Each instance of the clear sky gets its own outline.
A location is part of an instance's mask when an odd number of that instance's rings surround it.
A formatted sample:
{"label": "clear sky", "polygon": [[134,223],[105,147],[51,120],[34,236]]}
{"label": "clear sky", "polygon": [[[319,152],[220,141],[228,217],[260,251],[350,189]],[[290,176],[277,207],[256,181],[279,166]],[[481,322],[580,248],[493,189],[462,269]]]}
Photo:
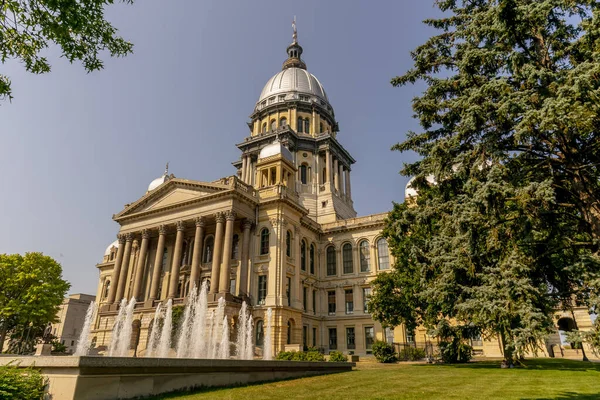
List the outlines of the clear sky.
{"label": "clear sky", "polygon": [[162,174],[166,161],[177,178],[211,181],[236,172],[230,163],[241,156],[234,145],[250,134],[246,124],[265,82],[280,69],[291,40],[293,15],[297,16],[298,40],[304,49],[303,57],[309,71],[317,76],[326,89],[340,126],[338,138],[357,161],[352,170],[352,190],[355,207],[359,215],[389,211],[393,201],[402,202],[406,179],[397,173],[414,156],[390,151],[391,146],[404,138],[407,131],[419,129],[412,115],[411,100],[424,86],[393,88],[389,81],[412,66],[410,52],[435,32],[420,21],[440,14],[431,0],[345,0],[175,1],[139,0],[131,6],[120,4],[109,7],[106,14],[124,37],[135,44],[134,54],[122,59],[107,59],[103,71],[86,74],[82,67],[59,58],[55,48],[47,52],[53,66],[51,74],[37,75],[27,74],[21,65],[10,61],[1,67],[12,80],[14,101],[0,104],[0,170],[3,176],[0,199],[0,253],[44,252],[62,263],[65,278],[73,284],[70,293],[81,292],[95,294],[98,274],[95,264],[101,261],[105,248],[115,239],[119,227],[110,217],[144,194],[150,181]]}

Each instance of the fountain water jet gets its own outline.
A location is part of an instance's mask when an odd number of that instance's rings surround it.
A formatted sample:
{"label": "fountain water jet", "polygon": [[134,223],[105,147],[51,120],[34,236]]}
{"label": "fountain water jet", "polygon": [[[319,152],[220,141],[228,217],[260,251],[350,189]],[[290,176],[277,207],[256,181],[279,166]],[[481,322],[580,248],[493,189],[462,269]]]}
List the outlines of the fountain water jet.
{"label": "fountain water jet", "polygon": [[90,338],[91,326],[96,314],[97,310],[96,304],[93,300],[89,306],[86,313],[84,325],[78,340],[77,346],[74,355],[77,356],[84,356],[88,354],[90,348],[91,340]]}
{"label": "fountain water jet", "polygon": [[245,359],[246,353],[246,342],[247,334],[246,336],[247,313],[247,306],[245,302],[243,302],[238,318],[238,322],[236,344],[236,355],[238,359]]}
{"label": "fountain water jet", "polygon": [[171,346],[172,319],[172,300],[170,299],[167,301],[165,315],[164,319],[157,351],[157,357],[164,358],[168,357]]}
{"label": "fountain water jet", "polygon": [[248,360],[252,360],[254,357],[254,347],[252,341],[253,323],[253,319],[251,313],[248,317],[246,324],[246,345],[244,359]]}
{"label": "fountain water jet", "polygon": [[129,355],[128,354],[131,342],[132,328],[133,318],[133,314],[136,302],[136,299],[132,297],[127,305],[126,309],[125,314],[119,335],[118,343],[117,343],[115,356],[125,357]]}
{"label": "fountain water jet", "polygon": [[159,320],[161,315],[161,304],[160,302],[156,308],[153,320],[153,327],[150,336],[148,344],[145,355],[145,357],[152,357],[156,351],[158,343],[160,339]]}
{"label": "fountain water jet", "polygon": [[192,332],[194,325],[198,321],[195,321],[195,308],[197,297],[197,293],[196,286],[194,285],[188,298],[188,302],[185,308],[183,319],[180,330],[180,335],[176,347],[176,358],[182,358],[190,356],[191,350],[190,345]]}
{"label": "fountain water jet", "polygon": [[222,331],[222,335],[219,347],[219,357],[217,358],[224,359],[228,359],[230,356],[230,350],[229,329],[229,325],[227,316],[225,316],[223,320]]}
{"label": "fountain water jet", "polygon": [[127,300],[124,298],[120,301],[119,312],[116,318],[111,335],[111,341],[109,347],[109,351],[108,356],[117,356],[117,347],[121,336],[121,332],[125,318],[126,311],[127,305]]}
{"label": "fountain water jet", "polygon": [[263,360],[272,360],[272,328],[271,324],[272,316],[272,308],[269,307],[267,310],[266,322],[263,351]]}
{"label": "fountain water jet", "polygon": [[191,347],[191,357],[198,358],[205,358],[207,351],[207,323],[206,319],[208,311],[208,304],[207,297],[208,285],[206,279],[201,285],[200,293],[198,296],[194,305],[194,317],[195,319],[192,332]]}

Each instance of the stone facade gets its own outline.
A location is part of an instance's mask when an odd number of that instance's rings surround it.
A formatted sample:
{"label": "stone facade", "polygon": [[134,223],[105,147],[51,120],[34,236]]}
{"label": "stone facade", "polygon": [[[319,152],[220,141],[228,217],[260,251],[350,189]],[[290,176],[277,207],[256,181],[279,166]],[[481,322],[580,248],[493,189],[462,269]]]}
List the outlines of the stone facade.
{"label": "stone facade", "polygon": [[[269,80],[262,92],[248,123],[249,135],[238,145],[242,157],[233,163],[238,174],[212,182],[176,178],[167,171],[150,184],[148,192],[112,217],[120,226],[117,241],[110,245],[98,267],[100,273],[97,294],[100,310],[92,332],[93,340],[99,352],[110,343],[111,332],[121,299],[136,298],[135,318],[140,324],[137,354],[143,354],[148,342],[148,331],[156,306],[170,298],[176,305],[183,305],[191,289],[207,279],[209,283],[209,304],[214,307],[220,297],[226,298],[228,315],[233,316],[244,300],[249,304],[255,321],[254,339],[260,350],[262,327],[267,308],[273,308],[273,355],[286,348],[319,347],[326,352],[335,349],[348,353],[367,354],[374,339],[406,343],[430,342],[424,331],[406,332],[402,326],[386,332],[371,317],[365,305],[370,293],[370,283],[378,273],[389,270],[394,261],[381,234],[387,213],[357,217],[352,201],[351,170],[355,161],[338,138],[338,123],[320,82],[306,71],[306,65],[300,58],[302,49],[295,40],[288,48],[288,56],[282,71]],[[498,342],[491,341],[488,351],[494,354]]]}
{"label": "stone facade", "polygon": [[68,352],[74,352],[76,348],[79,337],[83,328],[85,318],[87,310],[91,302],[95,300],[95,296],[86,294],[73,294],[63,300],[56,317],[58,321],[52,324],[52,333],[60,343],[66,346]]}

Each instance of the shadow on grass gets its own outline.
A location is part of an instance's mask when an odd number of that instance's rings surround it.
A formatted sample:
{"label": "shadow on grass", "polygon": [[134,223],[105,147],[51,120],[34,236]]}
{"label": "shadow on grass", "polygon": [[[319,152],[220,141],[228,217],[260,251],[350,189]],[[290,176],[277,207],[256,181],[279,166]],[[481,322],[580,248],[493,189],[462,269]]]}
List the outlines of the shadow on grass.
{"label": "shadow on grass", "polygon": [[257,386],[272,383],[277,383],[302,379],[305,378],[310,378],[322,376],[328,376],[347,373],[355,372],[355,370],[350,371],[346,371],[330,373],[325,375],[313,375],[301,377],[291,377],[282,379],[261,381],[254,382],[246,384],[242,384],[223,386],[202,386],[186,389],[176,391],[148,397],[144,397],[145,400],[162,400],[173,399],[185,396],[189,396],[197,394],[219,392],[229,390],[235,388],[241,388]]}
{"label": "shadow on grass", "polygon": [[[521,361],[521,365],[517,365],[514,369],[521,370],[556,370],[579,371],[600,371],[600,363],[588,362],[574,360],[546,358],[547,359],[528,359]],[[463,364],[437,364],[446,367],[465,369],[500,369],[501,360],[497,360],[495,361],[473,361]],[[413,364],[416,366],[424,366],[435,367],[430,364]],[[597,396],[593,399],[600,399],[600,396]]]}
{"label": "shadow on grass", "polygon": [[564,392],[555,397],[531,398],[522,398],[519,400],[596,400],[600,398],[600,393],[594,394],[581,394],[573,392]]}

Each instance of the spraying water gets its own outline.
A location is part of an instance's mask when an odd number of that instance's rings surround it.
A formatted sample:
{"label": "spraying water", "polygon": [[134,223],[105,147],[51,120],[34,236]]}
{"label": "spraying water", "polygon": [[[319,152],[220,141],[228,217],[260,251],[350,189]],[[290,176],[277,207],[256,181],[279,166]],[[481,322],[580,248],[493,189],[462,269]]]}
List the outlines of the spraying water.
{"label": "spraying water", "polygon": [[222,327],[222,335],[219,347],[219,357],[217,358],[224,359],[229,359],[230,355],[230,350],[229,329],[229,325],[227,316],[225,316],[223,320]]}
{"label": "spraying water", "polygon": [[192,331],[191,348],[191,356],[195,358],[206,358],[207,350],[207,341],[208,337],[207,324],[208,304],[207,297],[208,285],[206,279],[201,286],[200,293],[194,305],[194,315],[195,319]]}
{"label": "spraying water", "polygon": [[115,320],[115,324],[113,326],[110,345],[109,346],[109,351],[108,356],[117,356],[117,348],[119,341],[121,337],[121,332],[125,318],[126,310],[127,306],[127,302],[125,298],[120,301],[119,312]]}
{"label": "spraying water", "polygon": [[238,359],[245,359],[246,355],[246,343],[247,337],[246,333],[247,315],[247,306],[245,302],[243,302],[239,315],[238,320],[237,334],[236,343],[236,355]]}
{"label": "spraying water", "polygon": [[157,351],[157,357],[164,358],[168,357],[171,346],[172,319],[172,301],[170,298],[167,302],[165,315],[164,319]]}
{"label": "spraying water", "polygon": [[160,339],[159,321],[161,314],[161,303],[156,307],[156,308],[153,320],[153,327],[150,336],[148,344],[145,355],[145,357],[153,357],[157,349],[157,346]]}
{"label": "spraying water", "polygon": [[88,354],[90,348],[91,340],[90,338],[91,326],[96,314],[97,310],[96,304],[93,300],[89,306],[86,313],[84,325],[78,340],[77,346],[74,355],[77,356],[84,356]]}
{"label": "spraying water", "polygon": [[272,316],[272,308],[269,307],[267,310],[266,323],[263,352],[263,360],[272,360],[272,322],[271,324]]}
{"label": "spraying water", "polygon": [[248,360],[252,360],[254,357],[254,347],[252,341],[253,323],[253,319],[251,314],[250,314],[246,323],[246,343],[245,354],[244,359]]}
{"label": "spraying water", "polygon": [[195,317],[197,294],[196,286],[194,285],[188,298],[188,303],[185,308],[179,336],[176,348],[176,357],[179,358],[189,357],[192,349],[190,348],[192,329],[193,331]]}
{"label": "spraying water", "polygon": [[136,298],[132,298],[127,305],[125,314],[119,335],[118,343],[117,343],[115,356],[124,357],[128,356],[128,354],[131,342],[132,330],[133,318],[133,314],[136,302]]}

